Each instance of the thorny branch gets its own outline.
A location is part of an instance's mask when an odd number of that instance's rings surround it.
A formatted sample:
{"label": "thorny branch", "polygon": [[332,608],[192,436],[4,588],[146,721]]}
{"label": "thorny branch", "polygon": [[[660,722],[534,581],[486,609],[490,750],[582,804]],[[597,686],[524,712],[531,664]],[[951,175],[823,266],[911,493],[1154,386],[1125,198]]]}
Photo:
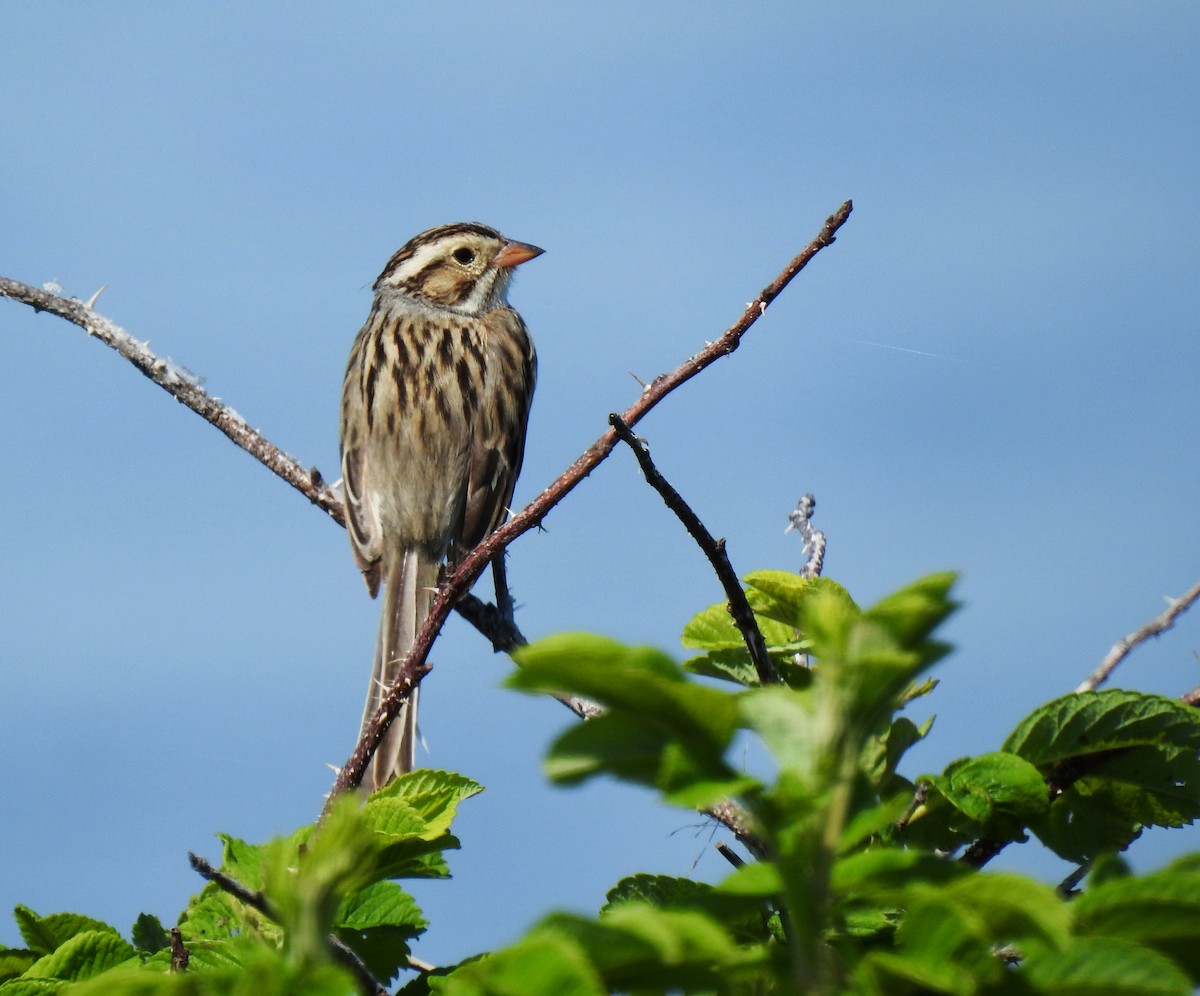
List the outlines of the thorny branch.
{"label": "thorny branch", "polygon": [[741,633],[761,685],[778,684],[779,678],[769,657],[766,644],[740,582],[726,552],[724,541],[715,539],[691,507],[665,478],[652,461],[646,441],[637,437],[618,414],[609,415],[609,421],[619,438],[631,448],[647,481],[660,495],[669,509],[677,516],[710,562],[726,594],[730,616]]}
{"label": "thorny branch", "polygon": [[[189,861],[193,869],[206,880],[210,881],[242,903],[278,922],[278,917],[272,909],[263,894],[248,888],[237,880],[215,868],[203,857],[189,852]],[[329,942],[336,958],[352,971],[359,981],[363,991],[380,996],[390,996],[388,988],[378,981],[354,951],[337,936],[329,935]]]}
{"label": "thorny branch", "polygon": [[[393,686],[335,781],[330,798],[356,785],[384,730],[398,711],[410,687],[420,679],[431,645],[451,609],[466,600],[474,622],[496,646],[515,646],[524,640],[518,632],[507,633],[467,591],[486,565],[516,538],[541,523],[547,514],[610,454],[617,442],[616,431],[610,428],[529,504],[458,563],[444,583]],[[0,295],[67,319],[117,351],[155,383],[204,418],[342,525],[346,525],[340,500],[315,469],[306,469],[255,431],[234,410],[207,393],[198,380],[178,366],[153,354],[146,345],[82,303],[0,276]],[[832,244],[852,212],[852,202],[848,200],[828,218],[814,239],[748,304],[740,317],[719,337],[669,373],[656,377],[620,417],[627,426],[633,427],[666,396],[720,358],[737,349],[743,336],[789,283],[821,250]]]}

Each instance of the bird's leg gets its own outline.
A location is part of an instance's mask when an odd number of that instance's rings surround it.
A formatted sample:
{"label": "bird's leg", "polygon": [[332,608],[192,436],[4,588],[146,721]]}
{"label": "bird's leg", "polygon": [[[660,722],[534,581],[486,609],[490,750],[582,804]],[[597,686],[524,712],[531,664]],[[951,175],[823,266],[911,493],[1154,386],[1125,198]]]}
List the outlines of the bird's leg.
{"label": "bird's leg", "polygon": [[508,587],[505,564],[506,550],[501,550],[491,561],[494,582],[496,605],[500,618],[504,624],[510,627],[515,627],[514,608],[512,597]]}

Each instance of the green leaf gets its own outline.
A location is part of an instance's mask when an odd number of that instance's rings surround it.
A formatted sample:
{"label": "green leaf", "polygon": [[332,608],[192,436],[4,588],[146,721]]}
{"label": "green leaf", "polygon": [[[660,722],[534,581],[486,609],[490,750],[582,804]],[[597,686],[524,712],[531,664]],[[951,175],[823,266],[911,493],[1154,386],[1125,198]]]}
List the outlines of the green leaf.
{"label": "green leaf", "polygon": [[136,957],[135,949],[113,930],[86,930],[75,934],[61,944],[53,951],[40,958],[28,968],[25,974],[27,978],[48,978],[71,981],[78,981],[91,978]]}
{"label": "green leaf", "polygon": [[1140,746],[1200,750],[1200,716],[1194,708],[1166,697],[1115,689],[1065,695],[1040,707],[1023,720],[1006,740],[1003,749],[1016,754],[1037,765],[1044,766],[1113,749]]}
{"label": "green leaf", "polygon": [[217,837],[222,841],[223,849],[221,870],[238,881],[247,888],[256,891],[261,890],[263,884],[262,863],[262,848],[226,834],[218,833]]}
{"label": "green leaf", "polygon": [[683,662],[682,669],[690,673],[732,682],[745,687],[752,687],[759,684],[757,672],[743,644],[742,648],[730,648],[711,651],[705,655],[691,658]]}
{"label": "green leaf", "polygon": [[1200,817],[1200,717],[1190,706],[1159,696],[1112,689],[1062,697],[1030,714],[1009,737],[1005,745],[1041,767],[1051,779],[1068,785],[1045,817],[1030,824],[1042,842],[1067,860],[1082,861],[1126,846],[1140,825],[1181,826]]}
{"label": "green leaf", "polygon": [[21,975],[36,961],[38,956],[33,951],[13,949],[1,949],[0,954],[0,983]]}
{"label": "green leaf", "polygon": [[773,862],[755,861],[741,866],[733,871],[720,883],[715,887],[718,891],[732,895],[759,898],[769,900],[782,894],[784,886],[778,867]]}
{"label": "green leaf", "polygon": [[376,823],[372,817],[376,805],[380,800],[392,798],[401,800],[423,820],[425,836],[431,839],[449,830],[459,803],[483,791],[483,787],[473,780],[454,773],[431,769],[418,769],[399,776],[386,786],[373,794],[364,808],[365,818],[373,828],[385,833],[389,832],[385,826]]}
{"label": "green leaf", "polygon": [[[640,874],[623,879],[607,893],[605,906],[600,911],[602,918],[625,904],[650,905],[661,909],[692,910],[705,913],[724,925],[729,933],[745,942],[764,941],[763,904],[756,896],[746,896],[690,879],[661,875]],[[742,868],[756,867],[748,864]]]}
{"label": "green leaf", "polygon": [[[858,607],[844,587],[832,580],[824,577],[808,578],[788,572],[770,570],[753,572],[745,578],[748,599],[756,614],[781,624],[784,634],[793,633],[802,626],[802,615],[806,602],[817,593],[840,602],[851,612],[857,612]],[[795,638],[784,635],[781,643]]]}
{"label": "green leaf", "polygon": [[775,686],[751,690],[740,696],[738,700],[743,719],[762,739],[783,769],[795,769],[811,778],[815,752],[820,746],[814,739],[814,718],[811,692],[801,692],[785,687]]}
{"label": "green leaf", "polygon": [[551,935],[533,935],[504,950],[464,964],[442,979],[431,980],[431,990],[449,996],[574,996],[603,996],[608,992],[585,954],[578,946],[563,938]]}
{"label": "green leaf", "polygon": [[151,954],[170,947],[170,936],[164,928],[158,918],[149,914],[141,913],[132,928],[131,934],[134,944],[138,951],[147,954]]}
{"label": "green leaf", "polygon": [[842,832],[838,847],[838,854],[847,854],[866,843],[872,838],[878,836],[882,838],[889,839],[895,836],[895,825],[908,809],[912,802],[914,791],[913,786],[909,786],[890,797],[857,812],[850,820]]}
{"label": "green leaf", "polygon": [[902,647],[914,647],[926,641],[929,636],[959,605],[948,597],[957,576],[954,572],[943,572],[930,575],[911,583],[884,598],[865,613],[869,618],[881,622]]}
{"label": "green leaf", "polygon": [[76,935],[86,932],[107,932],[119,937],[117,928],[98,920],[75,913],[59,913],[41,917],[25,906],[19,905],[14,908],[14,916],[21,934],[28,948],[37,955],[49,954]]}
{"label": "green leaf", "polygon": [[887,951],[869,951],[854,971],[858,985],[854,992],[877,994],[906,993],[921,993],[952,994],[956,996],[972,996],[979,991],[979,984],[972,974],[960,966],[937,959],[929,959],[904,953],[895,953]]}
{"label": "green leaf", "polygon": [[1057,996],[1188,996],[1194,991],[1188,978],[1174,962],[1162,955],[1123,938],[1085,938],[1076,939],[1064,952],[1032,952],[1024,962],[1022,973],[1038,991]]}
{"label": "green leaf", "polygon": [[1152,948],[1171,958],[1187,971],[1194,982],[1200,981],[1200,872],[1165,871],[1138,877],[1116,878],[1087,889],[1075,901],[1072,906],[1080,933],[1107,938],[1123,938]]}
{"label": "green leaf", "polygon": [[629,715],[636,716],[681,739],[705,743],[712,750],[724,750],[737,726],[737,707],[734,696],[689,682],[680,668],[667,655],[652,648],[629,647],[591,634],[565,634],[541,640],[517,650],[513,655],[521,669],[509,678],[509,685],[522,690],[580,695]]}
{"label": "green leaf", "polygon": [[1049,803],[1045,781],[1037,768],[1017,755],[1003,752],[995,752],[974,758],[959,760],[948,766],[944,775],[929,779],[949,802],[984,829],[988,836],[1006,840],[1023,839],[1022,826],[1046,813]]}
{"label": "green leaf", "polygon": [[611,711],[570,728],[556,739],[547,757],[546,771],[552,779],[569,785],[602,773],[656,788],[672,803],[693,808],[706,806],[758,784],[753,778],[736,773],[723,762],[719,753],[706,749],[708,744],[691,742],[684,744],[674,740],[668,730],[615,711]]}
{"label": "green leaf", "polygon": [[898,901],[909,891],[922,885],[938,885],[964,877],[972,873],[960,864],[927,852],[890,847],[867,850],[841,858],[834,864],[831,882],[836,893],[846,896],[867,897],[877,901]]}
{"label": "green leaf", "polygon": [[[745,641],[741,632],[733,621],[728,609],[728,603],[722,602],[707,607],[686,624],[681,635],[681,642],[684,647],[709,651],[734,650],[745,650]],[[756,613],[756,620],[767,647],[782,647],[798,644],[795,627]]]}
{"label": "green leaf", "polygon": [[975,873],[933,887],[922,883],[909,890],[906,915],[897,930],[897,941],[908,954],[935,961],[955,962],[985,978],[994,976],[994,947],[998,945],[1063,950],[1070,941],[1071,912],[1050,886],[1010,873]]}
{"label": "green leaf", "polygon": [[601,991],[646,992],[727,988],[731,981],[763,960],[760,948],[741,949],[723,925],[701,912],[666,910],[638,903],[625,903],[616,907],[596,921],[566,914],[551,915],[536,928],[532,936],[548,936],[570,941],[586,954],[608,988]]}

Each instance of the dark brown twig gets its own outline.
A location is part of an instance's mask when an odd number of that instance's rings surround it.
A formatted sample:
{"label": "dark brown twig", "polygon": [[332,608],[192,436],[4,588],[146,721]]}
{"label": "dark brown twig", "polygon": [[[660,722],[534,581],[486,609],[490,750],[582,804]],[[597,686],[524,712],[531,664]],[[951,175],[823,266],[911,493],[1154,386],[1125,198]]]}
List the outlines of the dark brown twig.
{"label": "dark brown twig", "polygon": [[619,438],[628,445],[635,455],[646,481],[659,495],[684,526],[710,562],[726,595],[729,614],[742,635],[761,685],[778,684],[779,678],[769,657],[766,645],[744,591],[726,552],[724,539],[715,539],[694,511],[657,468],[650,456],[647,443],[635,435],[619,415],[612,413],[608,420]]}
{"label": "dark brown twig", "polygon": [[[203,857],[189,852],[189,861],[194,871],[239,901],[278,922],[278,917],[262,893],[249,889],[237,880],[215,868]],[[355,952],[343,941],[334,935],[329,935],[328,939],[335,956],[340,961],[354,973],[364,991],[379,996],[389,996],[389,990],[377,980]]]}
{"label": "dark brown twig", "polygon": [[179,927],[172,927],[169,932],[170,942],[170,972],[175,973],[181,973],[186,971],[190,960],[190,953],[183,942],[182,933]]}
{"label": "dark brown twig", "polygon": [[715,845],[716,849],[726,860],[732,867],[739,868],[745,865],[745,860],[725,842],[720,842]]}

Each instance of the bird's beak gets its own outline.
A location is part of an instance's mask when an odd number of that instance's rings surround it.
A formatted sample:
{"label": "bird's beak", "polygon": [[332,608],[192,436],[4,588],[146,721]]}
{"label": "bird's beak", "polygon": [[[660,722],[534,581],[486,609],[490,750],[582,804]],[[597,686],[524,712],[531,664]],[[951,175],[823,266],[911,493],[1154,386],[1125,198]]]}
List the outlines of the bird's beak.
{"label": "bird's beak", "polygon": [[501,250],[493,260],[493,265],[497,268],[510,268],[515,267],[543,253],[543,249],[532,245],[514,241],[509,241]]}

